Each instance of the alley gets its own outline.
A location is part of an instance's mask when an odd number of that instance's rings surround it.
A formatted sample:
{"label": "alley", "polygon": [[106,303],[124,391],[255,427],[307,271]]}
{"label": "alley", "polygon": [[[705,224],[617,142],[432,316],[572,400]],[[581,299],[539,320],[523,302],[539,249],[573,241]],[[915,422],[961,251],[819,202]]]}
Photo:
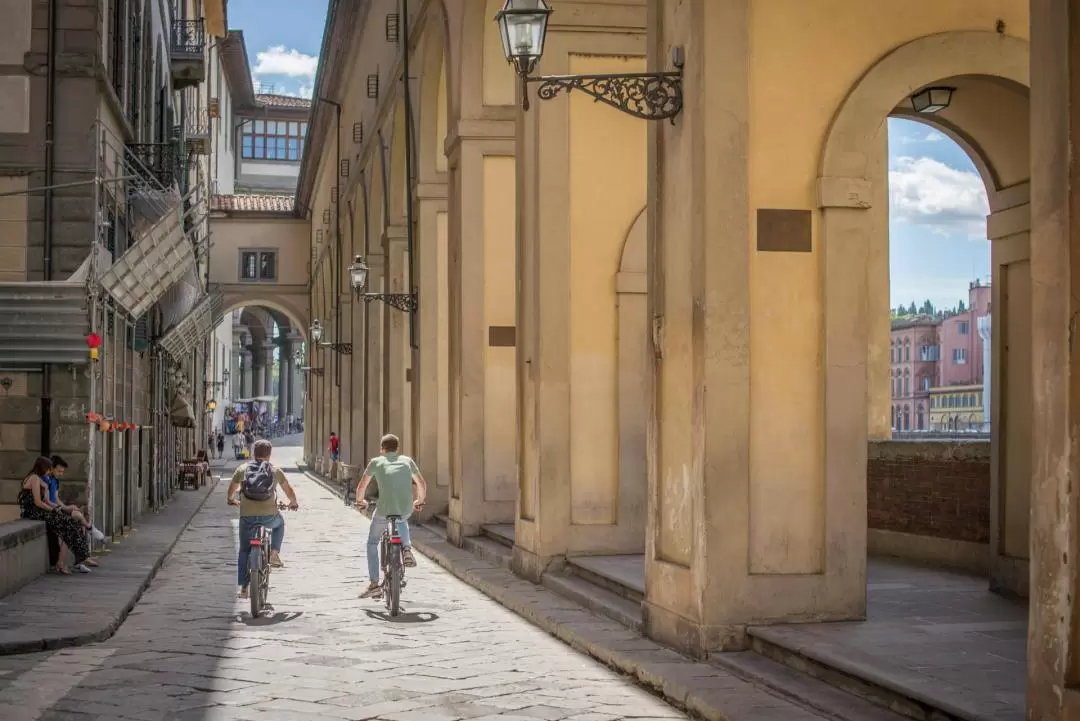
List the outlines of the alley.
{"label": "alley", "polygon": [[404,593],[405,617],[390,622],[380,601],[359,601],[367,521],[294,469],[300,448],[285,448],[275,454],[296,488],[303,508],[288,517],[283,570],[274,572],[270,601],[276,607],[270,616],[253,622],[235,595],[236,510],[224,504],[224,479],[180,539],[174,551],[120,631],[107,643],[55,652],[0,658],[0,717],[8,721],[83,721],[113,719],[208,721],[239,719],[302,721],[310,719],[451,721],[457,719],[612,721],[616,719],[685,718],[682,714],[595,662],[580,655],[421,557]]}

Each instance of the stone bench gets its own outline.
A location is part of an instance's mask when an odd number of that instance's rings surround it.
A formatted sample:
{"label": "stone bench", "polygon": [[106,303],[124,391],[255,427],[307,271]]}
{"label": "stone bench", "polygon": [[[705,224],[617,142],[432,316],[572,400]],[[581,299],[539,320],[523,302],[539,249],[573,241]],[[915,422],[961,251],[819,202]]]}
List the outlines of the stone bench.
{"label": "stone bench", "polygon": [[7,596],[46,572],[48,568],[48,550],[46,526],[45,522],[19,519],[0,524],[0,598]]}

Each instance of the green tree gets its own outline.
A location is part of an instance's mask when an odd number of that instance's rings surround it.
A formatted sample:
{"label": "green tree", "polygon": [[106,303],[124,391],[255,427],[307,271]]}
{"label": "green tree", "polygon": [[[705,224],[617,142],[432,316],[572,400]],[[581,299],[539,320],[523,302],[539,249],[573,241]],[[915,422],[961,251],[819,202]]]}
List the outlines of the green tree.
{"label": "green tree", "polygon": [[957,312],[960,313],[966,312],[965,302],[961,299],[958,305]]}
{"label": "green tree", "polygon": [[913,316],[917,314],[918,311],[916,306],[914,302],[912,302],[909,307],[908,310],[908,314]]}

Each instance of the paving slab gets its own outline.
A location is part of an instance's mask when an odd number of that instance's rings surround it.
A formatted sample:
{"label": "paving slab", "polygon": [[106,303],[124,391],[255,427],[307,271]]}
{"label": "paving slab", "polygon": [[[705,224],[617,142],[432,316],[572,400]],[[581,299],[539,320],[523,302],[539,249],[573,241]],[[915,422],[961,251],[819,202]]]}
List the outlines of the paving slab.
{"label": "paving slab", "polygon": [[100,565],[90,574],[46,574],[0,600],[0,655],[18,654],[87,644],[109,638],[123,622],[152,580],[183,531],[215,488],[217,481],[213,480],[197,490],[178,491],[162,510],[145,514],[138,519],[132,531],[109,545],[109,551],[96,556]]}

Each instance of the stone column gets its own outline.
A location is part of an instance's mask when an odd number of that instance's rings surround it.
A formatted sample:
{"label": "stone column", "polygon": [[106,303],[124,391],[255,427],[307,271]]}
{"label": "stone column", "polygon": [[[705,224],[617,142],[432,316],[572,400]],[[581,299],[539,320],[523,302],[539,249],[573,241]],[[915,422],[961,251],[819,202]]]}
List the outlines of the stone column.
{"label": "stone column", "polygon": [[227,386],[227,398],[231,401],[241,397],[242,391],[244,367],[242,338],[237,332],[234,325],[234,330],[232,350],[230,361],[230,376]]}
{"label": "stone column", "polygon": [[239,398],[245,398],[250,397],[253,383],[253,364],[254,360],[250,345],[241,350],[242,366],[241,384]]}
{"label": "stone column", "polygon": [[516,332],[513,259],[515,196],[515,127],[513,122],[462,118],[449,146],[448,311],[447,356],[449,361],[448,436],[449,469],[451,474],[448,538],[460,546],[465,536],[477,535],[482,524],[510,522],[514,517],[517,462],[515,360]]}
{"label": "stone column", "polygon": [[[367,395],[363,399],[367,416],[368,433],[364,444],[369,456],[378,453],[379,440],[386,427],[383,390],[384,328],[384,314],[390,312],[383,303],[371,302],[367,307],[367,326],[365,332],[365,351],[368,355],[368,363]],[[381,253],[374,253],[367,256],[366,260],[369,266],[368,292],[377,293],[387,292],[384,277],[385,268],[384,257]]]}
{"label": "stone column", "polygon": [[[764,238],[751,236],[750,175],[750,0],[685,0],[679,4],[649,0],[649,66],[667,69],[673,45],[686,48],[685,93],[699,101],[687,104],[675,124],[657,123],[651,127],[649,150],[649,309],[652,332],[651,404],[644,619],[647,634],[699,657],[712,650],[744,647],[746,625],[791,620],[851,620],[865,616],[867,398],[867,242],[863,229],[871,203],[865,178],[826,178],[820,183],[821,221],[829,240],[805,249],[820,254],[818,272],[800,274],[800,281],[819,284],[824,276],[843,280],[796,302],[821,304],[822,332],[803,341],[823,356],[819,375],[831,397],[807,395],[781,410],[759,378],[782,374],[790,356],[770,345],[787,343],[779,307],[770,315],[752,306],[778,297],[769,291],[784,255],[753,250]],[[752,325],[760,349],[751,353]],[[812,223],[809,211],[797,222]]]}
{"label": "stone column", "polygon": [[[647,408],[647,398],[619,395],[620,372],[632,372],[633,363],[619,364],[618,276],[629,233],[646,204],[648,123],[584,97],[571,95],[547,102],[534,101],[531,111],[520,116],[517,148],[517,342],[518,428],[521,435],[514,568],[525,577],[537,581],[553,561],[563,556],[640,553],[644,550],[646,482],[643,453],[630,473],[620,474],[620,429],[630,436],[630,428],[620,428],[620,409]],[[553,19],[545,49],[544,72],[556,75],[644,72],[645,7],[622,6],[615,17],[611,6],[582,2],[580,14]],[[625,338],[643,353],[645,301],[641,296],[636,338]],[[604,25],[639,30],[640,34],[595,31]],[[639,448],[646,431],[645,413],[637,414]],[[601,208],[594,213],[568,213],[570,207]],[[640,363],[634,385],[640,389],[645,381]],[[637,276],[638,292],[645,293],[644,276]],[[644,257],[645,228],[638,233]],[[635,289],[630,275],[624,290]],[[635,414],[624,414],[629,426]]]}
{"label": "stone column", "polygon": [[447,183],[443,181],[419,184],[417,191],[418,206],[417,260],[419,295],[418,331],[420,348],[418,368],[414,368],[413,384],[418,386],[418,401],[415,409],[417,434],[414,445],[416,454],[429,486],[429,507],[437,508],[449,503],[450,467],[449,436],[449,391],[448,324],[449,312],[447,287],[448,245]]}
{"label": "stone column", "polygon": [[[409,340],[409,314],[388,305],[385,311],[387,315],[386,378],[388,431],[400,437],[406,453],[415,453],[411,445],[415,441],[410,436],[410,412],[411,395],[405,373],[411,362],[411,352]],[[388,293],[408,293],[408,276],[407,229],[404,225],[392,225],[387,228],[384,240],[389,255],[388,272]]]}
{"label": "stone column", "polygon": [[984,347],[997,361],[984,367],[989,369],[990,385],[983,389],[997,401],[990,406],[991,454],[990,589],[1026,596],[1029,588],[1029,560],[1032,430],[1032,297],[1030,184],[1021,183],[989,195],[991,213],[987,219],[987,237],[991,240],[992,280],[992,311],[1000,320],[997,334],[991,334]]}
{"label": "stone column", "polygon": [[1080,160],[1075,149],[1080,146],[1080,4],[1072,0],[1040,0],[1030,3],[1031,39],[1031,221],[1032,333],[1034,396],[1032,417],[1031,576],[1028,657],[1027,718],[1057,721],[1080,718],[1080,619],[1077,614],[1078,582],[1075,540],[1080,530],[1076,500],[1080,453],[1075,442],[1080,435],[1080,389],[1073,363],[1080,363],[1075,348],[1075,320],[1080,314]]}
{"label": "stone column", "polygon": [[274,361],[274,353],[278,346],[272,340],[267,340],[264,344],[263,348],[264,370],[262,389],[260,394],[266,396],[274,395],[274,381],[273,377]]}

